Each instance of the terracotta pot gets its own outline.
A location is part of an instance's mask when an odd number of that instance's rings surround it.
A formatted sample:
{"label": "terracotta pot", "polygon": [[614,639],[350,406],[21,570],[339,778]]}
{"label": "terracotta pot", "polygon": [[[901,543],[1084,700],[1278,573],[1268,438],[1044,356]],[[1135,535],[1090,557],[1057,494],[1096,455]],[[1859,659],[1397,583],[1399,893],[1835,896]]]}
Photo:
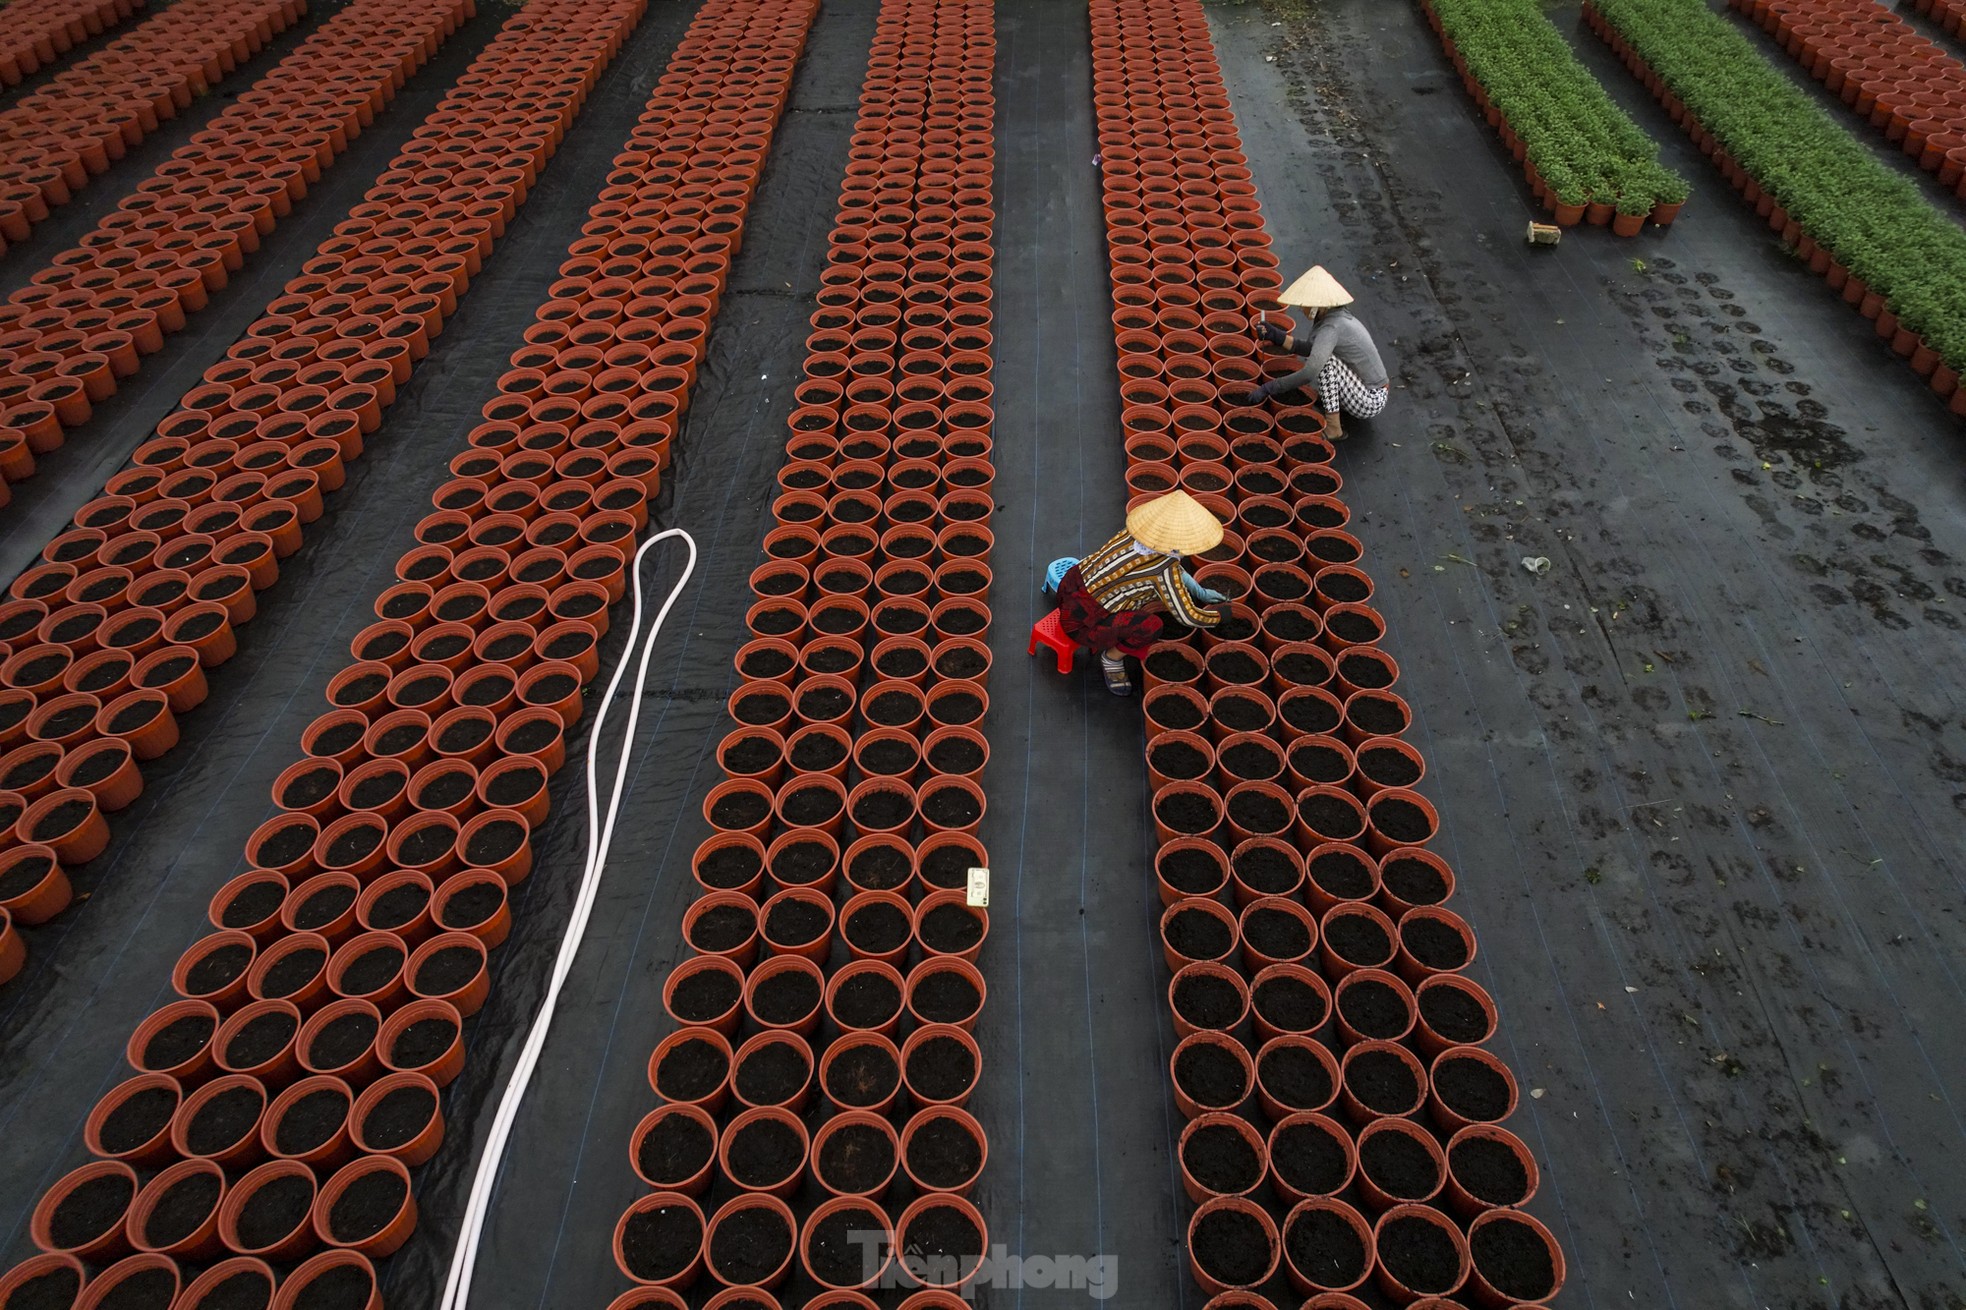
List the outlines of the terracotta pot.
{"label": "terracotta pot", "polygon": [[[416,1073],[391,1073],[370,1085],[356,1101],[350,1115],[351,1137],[357,1149],[371,1155],[389,1156],[412,1168],[427,1162],[444,1140],[445,1124],[436,1083],[424,1075]],[[428,1095],[430,1102],[429,1118],[404,1140],[383,1136],[383,1127],[374,1120],[378,1109],[387,1098],[403,1093]]]}
{"label": "terracotta pot", "polygon": [[218,1214],[218,1235],[226,1248],[245,1256],[290,1262],[305,1258],[318,1248],[319,1243],[305,1212],[291,1231],[272,1242],[256,1245],[240,1233],[240,1222],[262,1188],[279,1180],[294,1179],[304,1184],[310,1210],[317,1190],[313,1170],[295,1160],[272,1160],[250,1171],[227,1192]]}
{"label": "terracotta pot", "polygon": [[[728,1097],[730,1065],[733,1058],[732,1048],[722,1033],[710,1028],[688,1027],[673,1032],[655,1047],[647,1066],[648,1081],[653,1090],[671,1104],[694,1105],[712,1114],[720,1110]],[[670,1054],[687,1043],[704,1042],[720,1055],[725,1067],[723,1076],[713,1086],[682,1089],[672,1086],[665,1092],[663,1065]]]}
{"label": "terracotta pot", "polygon": [[[1378,1257],[1375,1270],[1377,1285],[1393,1300],[1402,1304],[1413,1302],[1423,1295],[1451,1295],[1465,1283],[1471,1271],[1471,1263],[1466,1240],[1458,1229],[1443,1215],[1430,1207],[1404,1204],[1393,1207],[1380,1216],[1374,1226],[1374,1248]],[[1459,1258],[1457,1274],[1450,1285],[1444,1288],[1415,1289],[1405,1285],[1387,1265],[1384,1246],[1388,1228],[1394,1225],[1413,1221],[1428,1223],[1443,1232],[1455,1249]]]}
{"label": "terracotta pot", "polygon": [[[734,1117],[724,1130],[717,1150],[717,1160],[723,1176],[747,1192],[783,1198],[791,1195],[803,1181],[810,1145],[805,1125],[797,1116],[778,1108],[759,1108],[746,1111]],[[793,1133],[798,1139],[800,1151],[796,1165],[778,1179],[747,1179],[739,1177],[732,1159],[733,1145],[745,1131],[763,1123],[774,1124]]]}
{"label": "terracotta pot", "polygon": [[303,1263],[290,1274],[282,1284],[270,1310],[298,1310],[303,1303],[301,1297],[320,1280],[339,1269],[353,1267],[365,1273],[370,1281],[371,1293],[363,1310],[381,1310],[382,1302],[373,1267],[366,1256],[355,1250],[332,1249],[320,1252]]}
{"label": "terracotta pot", "polygon": [[[1214,1295],[1239,1287],[1245,1289],[1265,1284],[1274,1273],[1281,1256],[1282,1243],[1274,1222],[1263,1208],[1241,1197],[1219,1197],[1200,1205],[1190,1221],[1187,1232],[1190,1271],[1206,1293]],[[1246,1216],[1257,1224],[1271,1246],[1271,1256],[1262,1276],[1245,1284],[1230,1284],[1217,1277],[1204,1268],[1195,1246],[1197,1233],[1214,1215],[1227,1212]]]}
{"label": "terracotta pot", "polygon": [[[48,1187],[32,1212],[29,1235],[35,1246],[50,1254],[70,1256],[94,1264],[110,1264],[131,1251],[126,1224],[127,1212],[140,1192],[141,1185],[134,1169],[124,1161],[92,1161],[71,1171]],[[124,1213],[94,1233],[71,1235],[82,1240],[65,1247],[53,1232],[53,1220],[61,1205],[75,1189],[100,1179],[113,1177],[124,1180],[130,1194]]]}
{"label": "terracotta pot", "polygon": [[[130,1241],[141,1253],[160,1255],[171,1260],[198,1261],[211,1258],[222,1249],[218,1235],[218,1219],[226,1189],[224,1172],[216,1161],[200,1158],[189,1158],[168,1166],[147,1183],[131,1205],[126,1223]],[[165,1195],[192,1178],[201,1175],[214,1179],[219,1188],[208,1213],[189,1233],[165,1245],[151,1243],[147,1229],[148,1222]]]}
{"label": "terracotta pot", "polygon": [[[407,1003],[385,1018],[378,1034],[376,1050],[384,1067],[393,1071],[422,1073],[439,1086],[447,1086],[462,1070],[464,1059],[462,1016],[447,1001],[415,1000]],[[421,1059],[427,1052],[410,1050],[404,1041],[416,1025],[434,1020],[451,1030],[450,1042],[436,1055]]]}
{"label": "terracotta pot", "polygon": [[[657,1191],[667,1191],[693,1197],[702,1194],[713,1181],[718,1158],[717,1144],[718,1128],[714,1119],[697,1106],[671,1104],[657,1108],[642,1119],[629,1139],[629,1160],[636,1174]],[[644,1159],[643,1144],[649,1134],[665,1123],[673,1120],[686,1120],[699,1130],[707,1146],[701,1164],[683,1178],[669,1179],[651,1177],[648,1168],[650,1161]]]}
{"label": "terracotta pot", "polygon": [[[1269,1180],[1279,1199],[1288,1205],[1296,1205],[1316,1195],[1335,1196],[1343,1192],[1352,1182],[1356,1174],[1357,1158],[1352,1136],[1338,1121],[1320,1113],[1306,1111],[1293,1113],[1276,1121],[1269,1138]],[[1344,1159],[1343,1175],[1335,1180],[1337,1186],[1329,1186],[1331,1179],[1317,1180],[1329,1190],[1312,1193],[1302,1190],[1283,1177],[1278,1167],[1279,1139],[1288,1133],[1318,1132],[1335,1145]]]}
{"label": "terracotta pot", "polygon": [[[1211,1112],[1192,1118],[1181,1131],[1177,1146],[1177,1159],[1180,1163],[1183,1185],[1191,1201],[1202,1204],[1220,1195],[1247,1195],[1262,1183],[1269,1170],[1269,1154],[1267,1142],[1246,1120],[1237,1115]],[[1229,1130],[1242,1139],[1259,1165],[1254,1176],[1247,1186],[1234,1193],[1223,1193],[1214,1190],[1190,1171],[1187,1161],[1187,1153],[1190,1141],[1198,1132]]]}
{"label": "terracotta pot", "polygon": [[[399,1160],[385,1156],[368,1156],[354,1160],[337,1171],[322,1187],[316,1199],[312,1213],[315,1232],[324,1244],[351,1250],[371,1258],[379,1258],[394,1253],[408,1238],[416,1226],[417,1208],[410,1186],[409,1172]],[[397,1212],[374,1231],[339,1239],[334,1231],[331,1218],[335,1205],[349,1188],[362,1179],[377,1173],[395,1174],[404,1188],[403,1200]]]}
{"label": "terracotta pot", "polygon": [[[259,952],[247,976],[247,993],[255,999],[283,999],[291,1001],[305,1012],[312,1008],[327,991],[327,970],[333,948],[324,938],[312,933],[296,933],[271,939],[265,949]],[[300,969],[299,964],[313,962],[311,971]]]}
{"label": "terracotta pot", "polygon": [[[987,1225],[980,1212],[965,1199],[945,1193],[930,1193],[919,1197],[904,1210],[895,1223],[896,1247],[903,1252],[900,1266],[909,1279],[930,1289],[946,1291],[961,1287],[974,1278],[980,1267],[980,1256],[989,1252]],[[908,1234],[914,1222],[933,1209],[951,1209],[956,1211],[975,1228],[982,1246],[978,1260],[940,1261],[925,1261],[919,1255],[911,1260],[906,1253],[909,1248]]]}
{"label": "terracotta pot", "polygon": [[90,1282],[75,1305],[77,1310],[102,1310],[105,1306],[114,1304],[109,1298],[133,1277],[158,1271],[167,1275],[173,1299],[183,1283],[177,1261],[167,1256],[155,1253],[138,1253],[116,1262]]}
{"label": "terracotta pot", "polygon": [[[705,1266],[710,1275],[726,1286],[772,1288],[782,1283],[789,1274],[797,1246],[798,1222],[788,1206],[776,1197],[762,1194],[746,1194],[733,1198],[720,1207],[706,1226],[703,1247],[705,1254]],[[716,1230],[739,1213],[760,1208],[772,1210],[779,1215],[792,1236],[784,1261],[774,1270],[761,1278],[740,1285],[724,1275],[708,1255],[714,1248]]]}
{"label": "terracotta pot", "polygon": [[[624,1238],[641,1217],[655,1211],[679,1210],[692,1218],[699,1232],[707,1233],[702,1211],[691,1197],[675,1191],[658,1191],[631,1204],[616,1225],[613,1237],[613,1248],[616,1265],[625,1276],[646,1288],[663,1288],[686,1289],[695,1283],[702,1268],[702,1252],[705,1242],[700,1241],[683,1267],[651,1277],[649,1271],[632,1260],[624,1244]],[[635,1301],[629,1305],[662,1304],[658,1302]]]}
{"label": "terracotta pot", "polygon": [[45,922],[67,908],[72,898],[71,886],[53,848],[40,844],[26,844],[0,855],[0,878],[16,871],[23,865],[31,862],[45,866],[39,879],[24,891],[0,903],[0,910],[7,913],[12,923],[26,927]]}
{"label": "terracotta pot", "polygon": [[[230,1284],[235,1290],[245,1285],[236,1282],[242,1275],[255,1278],[264,1283],[268,1302],[272,1300],[278,1277],[273,1268],[262,1260],[243,1256],[236,1256],[219,1262],[191,1281],[173,1304],[183,1310],[211,1310],[217,1303],[209,1299],[221,1287]],[[234,1291],[228,1290],[228,1298]]]}

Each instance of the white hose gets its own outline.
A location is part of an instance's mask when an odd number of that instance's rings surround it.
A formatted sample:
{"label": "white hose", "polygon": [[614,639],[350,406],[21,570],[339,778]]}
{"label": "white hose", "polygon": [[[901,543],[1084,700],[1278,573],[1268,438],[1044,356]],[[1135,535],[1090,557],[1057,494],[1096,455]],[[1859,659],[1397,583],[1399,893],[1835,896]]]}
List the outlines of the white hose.
{"label": "white hose", "polygon": [[696,542],[682,529],[669,529],[653,535],[636,552],[629,571],[635,606],[626,646],[631,653],[641,625],[644,600],[639,571],[643,556],[664,539],[679,538],[688,546],[687,562],[652,624],[643,645],[605,822],[599,821],[596,773],[597,754],[607,714],[629,663],[624,654],[597,707],[586,755],[588,853],[575,905],[544,998],[500,1103],[477,1168],[441,1306],[443,1310],[462,1310],[466,1306],[479,1245],[505,1147],[548,1035],[559,995],[581,945],[609,851],[632,752],[650,660],[664,622],[691,575],[697,560]]}

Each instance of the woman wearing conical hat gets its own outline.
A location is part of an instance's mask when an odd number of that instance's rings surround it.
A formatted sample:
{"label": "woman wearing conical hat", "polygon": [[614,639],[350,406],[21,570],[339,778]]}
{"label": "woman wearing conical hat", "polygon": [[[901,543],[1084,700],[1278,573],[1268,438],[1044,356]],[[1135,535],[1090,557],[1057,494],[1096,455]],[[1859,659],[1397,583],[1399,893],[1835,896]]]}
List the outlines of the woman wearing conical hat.
{"label": "woman wearing conical hat", "polygon": [[1128,514],[1125,528],[1083,559],[1056,561],[1048,572],[1046,588],[1057,592],[1062,627],[1070,638],[1101,653],[1101,667],[1108,689],[1122,697],[1133,690],[1124,657],[1142,657],[1162,633],[1165,613],[1192,627],[1212,627],[1220,622],[1227,598],[1200,585],[1182,569],[1182,557],[1200,554],[1221,543],[1224,528],[1207,509],[1186,493],[1178,490],[1137,506]]}
{"label": "woman wearing conical hat", "polygon": [[1280,304],[1310,310],[1313,326],[1309,334],[1295,333],[1289,321],[1260,323],[1258,333],[1267,343],[1304,358],[1303,367],[1293,374],[1264,383],[1246,401],[1254,406],[1292,389],[1316,390],[1317,403],[1326,416],[1325,436],[1332,441],[1344,440],[1343,414],[1373,419],[1385,408],[1389,395],[1388,376],[1371,336],[1347,308],[1354,299],[1323,266],[1315,266],[1279,295]]}

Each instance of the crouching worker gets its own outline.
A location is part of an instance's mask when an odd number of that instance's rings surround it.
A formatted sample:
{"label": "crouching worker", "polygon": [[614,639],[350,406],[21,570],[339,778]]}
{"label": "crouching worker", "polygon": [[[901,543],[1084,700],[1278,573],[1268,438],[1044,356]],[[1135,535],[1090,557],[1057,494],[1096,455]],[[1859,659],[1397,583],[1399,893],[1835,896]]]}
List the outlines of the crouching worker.
{"label": "crouching worker", "polygon": [[1180,490],[1139,505],[1127,515],[1126,528],[1085,558],[1055,560],[1047,573],[1046,592],[1056,594],[1062,627],[1069,638],[1100,653],[1101,668],[1108,689],[1116,695],[1130,695],[1132,688],[1125,657],[1141,657],[1161,637],[1166,613],[1190,627],[1211,628],[1221,621],[1227,597],[1205,588],[1183,569],[1181,558],[1206,552],[1221,542],[1224,528],[1204,506]]}
{"label": "crouching worker", "polygon": [[1343,414],[1368,419],[1380,415],[1389,397],[1388,376],[1372,338],[1362,323],[1346,308],[1354,299],[1322,266],[1314,267],[1277,296],[1282,305],[1307,309],[1314,324],[1308,333],[1292,333],[1285,324],[1263,322],[1257,333],[1268,344],[1304,358],[1303,367],[1296,373],[1262,384],[1245,401],[1254,406],[1292,389],[1315,390],[1317,406],[1325,413],[1325,437],[1334,442],[1344,440]]}

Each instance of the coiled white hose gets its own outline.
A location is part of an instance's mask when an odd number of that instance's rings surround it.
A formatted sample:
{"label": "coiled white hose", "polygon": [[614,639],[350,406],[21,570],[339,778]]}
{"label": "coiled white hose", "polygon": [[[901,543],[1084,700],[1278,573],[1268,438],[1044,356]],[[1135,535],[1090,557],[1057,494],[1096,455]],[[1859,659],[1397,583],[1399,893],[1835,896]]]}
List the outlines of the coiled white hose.
{"label": "coiled white hose", "polygon": [[[697,564],[697,547],[692,537],[681,529],[667,529],[652,536],[636,551],[628,574],[635,602],[626,650],[597,707],[589,742],[586,763],[588,851],[576,901],[555,964],[547,991],[504,1092],[478,1164],[440,1310],[463,1310],[467,1303],[478,1249],[503,1153],[548,1035],[559,995],[581,945],[610,848],[635,739],[643,692],[657,636]],[[605,822],[598,817],[597,755],[607,715],[627,668],[642,622],[644,595],[639,572],[643,557],[660,542],[679,537],[688,547],[687,562],[644,638]]]}

